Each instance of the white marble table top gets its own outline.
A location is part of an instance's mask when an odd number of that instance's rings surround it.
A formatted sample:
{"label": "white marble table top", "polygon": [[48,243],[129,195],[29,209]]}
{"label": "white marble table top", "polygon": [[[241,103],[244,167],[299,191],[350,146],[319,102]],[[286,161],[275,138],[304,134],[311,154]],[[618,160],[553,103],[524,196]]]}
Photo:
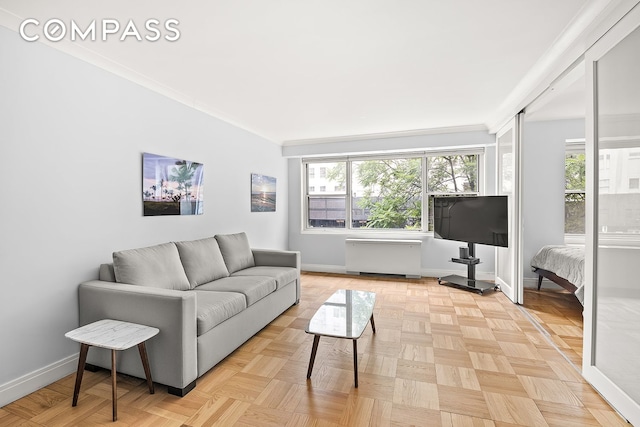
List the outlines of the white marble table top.
{"label": "white marble table top", "polygon": [[318,335],[352,339],[356,339],[360,337],[369,322],[372,315],[375,302],[376,294],[372,292],[353,290],[338,290],[324,303],[312,317],[306,330],[307,333]]}
{"label": "white marble table top", "polygon": [[159,329],[143,325],[115,320],[105,319],[75,329],[65,334],[66,337],[78,342],[93,346],[116,350],[125,350],[141,343],[145,341],[159,333]]}

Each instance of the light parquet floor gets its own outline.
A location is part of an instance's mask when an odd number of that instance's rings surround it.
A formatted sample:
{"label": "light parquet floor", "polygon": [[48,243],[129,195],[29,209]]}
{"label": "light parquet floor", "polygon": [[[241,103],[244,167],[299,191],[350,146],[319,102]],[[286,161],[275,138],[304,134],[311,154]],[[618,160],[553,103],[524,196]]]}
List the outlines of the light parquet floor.
{"label": "light parquet floor", "polygon": [[[533,324],[522,308],[511,303],[500,292],[481,295],[439,285],[434,279],[412,280],[302,273],[302,302],[287,311],[200,379],[196,388],[183,398],[167,395],[165,386],[157,386],[155,395],[149,395],[144,381],[122,375],[119,379],[118,422],[112,423],[109,371],[85,372],[78,407],[70,407],[75,375],[71,375],[0,409],[0,426],[120,425],[125,426],[416,426],[470,427],[545,426],[628,426],[582,378],[579,373]],[[306,374],[313,339],[303,331],[315,310],[338,288],[369,290],[377,293],[375,311],[376,335],[368,328],[358,343],[359,388],[353,388],[352,343],[348,340],[321,338],[312,378],[307,381]]]}
{"label": "light parquet floor", "polygon": [[540,291],[525,288],[523,307],[542,328],[556,346],[579,370],[582,366],[583,340],[583,307],[575,296],[567,291],[556,288],[547,288],[543,286]]}

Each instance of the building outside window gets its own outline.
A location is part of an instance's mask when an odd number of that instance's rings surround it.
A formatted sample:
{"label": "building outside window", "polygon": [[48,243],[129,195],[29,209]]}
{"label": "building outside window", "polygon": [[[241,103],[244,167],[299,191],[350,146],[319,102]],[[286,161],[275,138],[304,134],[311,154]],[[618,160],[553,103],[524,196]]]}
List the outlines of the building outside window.
{"label": "building outside window", "polygon": [[[345,228],[346,210],[346,188],[337,191],[329,192],[326,191],[327,187],[332,188],[342,188],[342,178],[340,177],[346,173],[346,162],[334,161],[329,162],[315,162],[306,164],[306,206],[305,210],[306,216],[306,223],[308,228]],[[316,169],[320,171],[318,175],[310,173]],[[329,170],[329,176],[326,175]]]}
{"label": "building outside window", "polygon": [[638,150],[640,142],[634,137],[627,140],[619,139],[608,145],[608,140],[599,151],[601,162],[599,166],[599,207],[600,211],[598,225],[598,232],[603,233],[608,233],[616,239],[637,239],[637,235],[640,234],[640,190],[640,151]]}

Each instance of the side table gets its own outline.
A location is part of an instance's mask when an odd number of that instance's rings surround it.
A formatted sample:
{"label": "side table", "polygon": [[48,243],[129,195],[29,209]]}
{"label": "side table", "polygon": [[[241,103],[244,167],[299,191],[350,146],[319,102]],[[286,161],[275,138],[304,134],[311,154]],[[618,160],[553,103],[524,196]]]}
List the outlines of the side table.
{"label": "side table", "polygon": [[137,345],[138,347],[150,393],[155,394],[145,345],[145,341],[159,333],[159,329],[152,327],[110,319],[104,319],[81,327],[68,332],[64,336],[82,344],[81,345],[72,405],[76,407],[88,351],[90,346],[106,348],[111,350],[112,405],[113,421],[117,421],[117,396],[116,373],[116,350],[125,350]]}

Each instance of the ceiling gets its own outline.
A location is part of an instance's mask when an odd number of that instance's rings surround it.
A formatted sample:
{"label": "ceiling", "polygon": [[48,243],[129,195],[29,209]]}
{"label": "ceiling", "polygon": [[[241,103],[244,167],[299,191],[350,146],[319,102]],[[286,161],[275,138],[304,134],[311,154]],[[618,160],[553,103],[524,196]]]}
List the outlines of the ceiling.
{"label": "ceiling", "polygon": [[[593,0],[229,0],[106,0],[0,0],[0,24],[16,31],[25,18],[37,18],[41,25],[28,27],[32,33],[38,33],[49,19],[58,18],[70,27],[73,19],[83,30],[94,18],[98,23],[98,40],[71,41],[69,36],[57,43],[46,43],[278,143],[384,133],[467,126],[488,126],[503,118],[495,116],[507,98],[512,98],[533,68],[541,62]],[[178,19],[179,40],[138,41],[133,37],[118,39],[130,18],[144,38],[145,25],[147,19]],[[101,41],[100,23],[105,19],[117,19],[122,26],[120,33]]]}

